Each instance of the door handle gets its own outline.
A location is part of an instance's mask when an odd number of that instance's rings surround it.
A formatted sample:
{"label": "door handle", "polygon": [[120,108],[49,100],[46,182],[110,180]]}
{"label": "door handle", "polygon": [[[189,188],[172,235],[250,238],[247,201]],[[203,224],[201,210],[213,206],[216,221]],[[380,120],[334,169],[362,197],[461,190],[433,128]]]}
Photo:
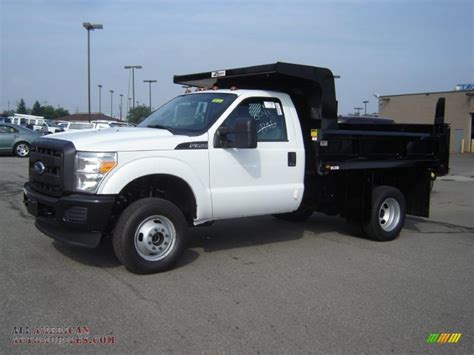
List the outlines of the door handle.
{"label": "door handle", "polygon": [[296,152],[288,152],[288,165],[289,167],[293,167],[296,166],[297,159]]}

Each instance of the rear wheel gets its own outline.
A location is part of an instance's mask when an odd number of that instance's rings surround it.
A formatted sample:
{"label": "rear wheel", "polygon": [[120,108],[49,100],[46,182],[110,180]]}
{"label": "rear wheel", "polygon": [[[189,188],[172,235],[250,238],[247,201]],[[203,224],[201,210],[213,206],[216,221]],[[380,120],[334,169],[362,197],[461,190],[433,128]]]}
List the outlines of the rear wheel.
{"label": "rear wheel", "polygon": [[363,226],[366,235],[375,240],[382,241],[390,241],[395,239],[399,234],[404,225],[405,217],[405,200],[403,194],[396,188],[388,186],[377,186],[372,193],[372,203],[370,217],[368,221]]}
{"label": "rear wheel", "polygon": [[28,143],[24,142],[18,142],[14,147],[14,154],[19,157],[26,157],[29,155],[30,151],[30,146]]}
{"label": "rear wheel", "polygon": [[165,271],[172,267],[179,258],[184,250],[186,242],[187,224],[184,216],[177,206],[166,200],[158,198],[146,198],[134,202],[124,210],[116,225],[113,237],[113,246],[117,257],[129,271],[140,274],[144,274]]}

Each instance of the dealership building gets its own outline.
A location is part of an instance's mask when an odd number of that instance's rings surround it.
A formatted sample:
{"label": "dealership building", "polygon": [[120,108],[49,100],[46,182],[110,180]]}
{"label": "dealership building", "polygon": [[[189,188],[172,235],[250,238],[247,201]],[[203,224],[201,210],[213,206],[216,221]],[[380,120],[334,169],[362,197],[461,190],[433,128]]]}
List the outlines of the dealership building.
{"label": "dealership building", "polygon": [[433,124],[437,102],[439,98],[445,98],[445,122],[450,124],[451,128],[450,152],[455,153],[466,152],[470,152],[474,153],[474,84],[463,84],[456,86],[454,91],[417,93],[410,94],[386,95],[379,97],[379,116],[392,119],[399,123],[420,123]]}

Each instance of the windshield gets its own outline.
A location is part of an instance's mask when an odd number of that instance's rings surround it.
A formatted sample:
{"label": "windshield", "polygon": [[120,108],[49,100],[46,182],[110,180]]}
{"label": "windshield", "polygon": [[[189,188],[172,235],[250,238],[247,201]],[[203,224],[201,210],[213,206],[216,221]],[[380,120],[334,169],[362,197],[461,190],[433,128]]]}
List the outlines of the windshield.
{"label": "windshield", "polygon": [[198,134],[208,129],[215,121],[230,105],[237,97],[236,94],[214,93],[206,93],[192,94],[179,96],[170,101],[159,108],[138,125],[141,127],[150,127],[167,129],[174,134]]}

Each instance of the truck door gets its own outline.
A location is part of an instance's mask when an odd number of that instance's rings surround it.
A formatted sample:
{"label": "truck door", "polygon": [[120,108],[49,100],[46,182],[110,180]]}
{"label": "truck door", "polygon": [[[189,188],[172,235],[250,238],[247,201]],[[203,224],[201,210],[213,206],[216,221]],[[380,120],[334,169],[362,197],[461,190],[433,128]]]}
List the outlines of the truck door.
{"label": "truck door", "polygon": [[263,97],[259,98],[253,97],[242,101],[225,120],[220,127],[232,127],[237,118],[249,117],[256,120],[258,139],[257,149],[219,148],[213,148],[213,137],[210,137],[209,151],[210,157],[210,183],[213,211],[214,219],[249,216],[293,211],[298,208],[302,198],[304,187],[303,183],[304,167],[304,152],[302,147],[298,148],[295,137],[295,132],[289,112],[284,110],[281,101],[277,98]]}

